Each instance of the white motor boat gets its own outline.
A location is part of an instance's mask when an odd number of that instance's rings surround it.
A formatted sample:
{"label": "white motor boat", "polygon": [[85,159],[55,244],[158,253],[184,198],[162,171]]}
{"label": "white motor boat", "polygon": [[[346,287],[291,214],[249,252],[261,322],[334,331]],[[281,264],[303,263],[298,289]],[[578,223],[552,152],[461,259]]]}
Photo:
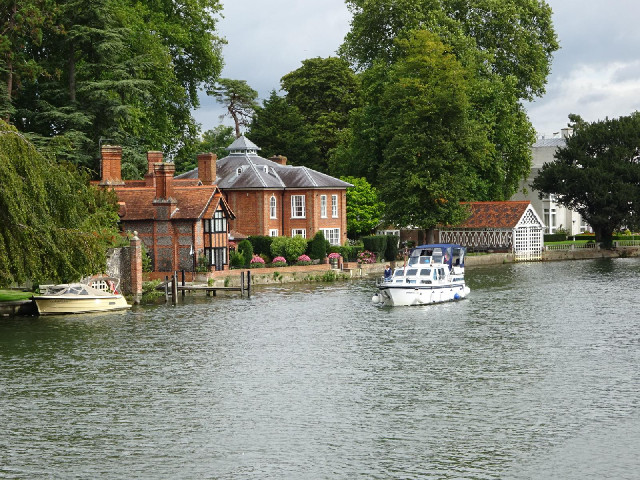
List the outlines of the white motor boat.
{"label": "white motor boat", "polygon": [[403,265],[395,269],[392,276],[383,279],[378,285],[378,292],[372,297],[372,302],[390,306],[424,305],[458,300],[464,298],[470,293],[470,289],[465,285],[464,274],[464,259],[467,249],[457,244],[431,244],[416,247],[411,250]]}
{"label": "white motor boat", "polygon": [[118,290],[118,280],[108,277],[104,277],[93,281],[91,284],[79,283],[52,285],[47,287],[44,293],[33,297],[40,315],[67,314],[99,312],[122,310],[130,308],[125,298]]}

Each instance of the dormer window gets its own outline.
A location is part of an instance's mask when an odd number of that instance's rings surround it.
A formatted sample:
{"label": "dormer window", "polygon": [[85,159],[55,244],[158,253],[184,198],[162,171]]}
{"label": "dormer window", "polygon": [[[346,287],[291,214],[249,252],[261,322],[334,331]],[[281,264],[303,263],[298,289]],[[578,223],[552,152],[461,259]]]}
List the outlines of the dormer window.
{"label": "dormer window", "polygon": [[242,167],[238,167],[236,172],[238,177],[240,175],[241,175],[243,171],[243,168]]}

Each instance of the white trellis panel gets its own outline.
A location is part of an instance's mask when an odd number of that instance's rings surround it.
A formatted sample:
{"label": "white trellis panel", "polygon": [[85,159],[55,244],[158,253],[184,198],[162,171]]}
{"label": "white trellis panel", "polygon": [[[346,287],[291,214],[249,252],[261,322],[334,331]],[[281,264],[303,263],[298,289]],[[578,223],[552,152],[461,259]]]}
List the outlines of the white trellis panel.
{"label": "white trellis panel", "polygon": [[541,260],[543,247],[543,237],[544,225],[533,208],[529,206],[521,218],[514,230],[513,235],[515,239],[514,252],[516,261],[524,261]]}

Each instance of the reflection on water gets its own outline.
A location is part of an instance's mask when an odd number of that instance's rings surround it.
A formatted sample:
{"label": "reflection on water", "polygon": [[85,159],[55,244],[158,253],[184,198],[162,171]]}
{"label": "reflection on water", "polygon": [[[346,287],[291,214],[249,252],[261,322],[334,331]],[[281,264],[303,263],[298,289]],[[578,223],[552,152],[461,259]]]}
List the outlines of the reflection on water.
{"label": "reflection on water", "polygon": [[635,285],[640,277],[639,259],[603,260],[503,265],[470,269],[467,276],[473,294],[464,301],[421,307],[393,308],[372,306],[373,280],[327,285],[258,288],[250,300],[233,297],[187,297],[186,304],[139,309],[117,314],[0,320],[0,478],[347,478],[525,478],[637,478],[636,448],[640,441],[640,319],[635,306]]}

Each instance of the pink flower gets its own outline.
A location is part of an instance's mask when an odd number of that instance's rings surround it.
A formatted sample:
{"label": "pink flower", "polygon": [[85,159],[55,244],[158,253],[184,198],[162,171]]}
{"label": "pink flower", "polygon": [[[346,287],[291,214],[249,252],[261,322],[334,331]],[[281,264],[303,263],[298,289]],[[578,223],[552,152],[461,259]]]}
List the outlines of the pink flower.
{"label": "pink flower", "polygon": [[329,260],[330,259],[337,259],[341,257],[341,255],[340,254],[336,252],[333,252],[328,255]]}
{"label": "pink flower", "polygon": [[285,258],[281,256],[276,256],[272,261],[272,263],[286,263],[286,259]]}
{"label": "pink flower", "polygon": [[309,262],[311,261],[310,257],[305,254],[301,255],[300,255],[297,260],[299,262]]}
{"label": "pink flower", "polygon": [[263,264],[266,262],[261,257],[254,255],[250,263],[258,263]]}

